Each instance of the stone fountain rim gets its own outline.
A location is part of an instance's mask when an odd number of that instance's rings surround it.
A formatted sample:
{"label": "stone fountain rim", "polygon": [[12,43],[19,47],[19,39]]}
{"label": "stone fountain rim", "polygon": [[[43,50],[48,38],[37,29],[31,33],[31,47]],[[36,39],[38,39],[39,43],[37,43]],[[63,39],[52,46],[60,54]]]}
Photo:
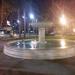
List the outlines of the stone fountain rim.
{"label": "stone fountain rim", "polygon": [[[32,50],[27,50],[29,49],[25,50],[26,49],[23,50],[19,49],[21,50],[17,50],[18,48],[17,49],[11,48],[9,48],[9,47],[5,45],[4,48],[3,54],[4,52],[4,54],[15,58],[28,59],[42,59],[40,60],[47,59],[51,60],[54,59],[52,60],[57,59],[62,59],[71,57],[75,56],[75,50],[74,49],[75,47],[71,47],[66,49],[60,50],[61,49],[51,50],[46,51],[48,50],[34,50],[36,49]],[[75,42],[75,41],[72,40],[72,42]],[[9,41],[8,43],[10,44]],[[71,41],[70,39],[69,41]]]}
{"label": "stone fountain rim", "polygon": [[[10,48],[21,50],[51,50],[49,49],[53,50],[57,50],[56,49],[60,50],[60,47],[49,48],[45,49],[47,48],[41,48],[43,49],[39,48],[33,48],[35,49],[28,48],[22,49],[24,48],[19,48],[11,46],[10,45],[10,44],[15,42],[18,41],[23,41],[21,40],[15,40],[13,41],[7,42],[7,43],[4,47],[8,46]],[[73,46],[70,46],[66,48],[61,48],[61,50],[68,49],[74,47],[75,45],[71,45]],[[25,39],[23,40],[28,41],[34,40],[36,39]],[[69,41],[74,42],[75,42],[74,40],[70,40],[66,39],[64,40],[71,42]],[[46,39],[49,40],[62,40],[60,39]]]}

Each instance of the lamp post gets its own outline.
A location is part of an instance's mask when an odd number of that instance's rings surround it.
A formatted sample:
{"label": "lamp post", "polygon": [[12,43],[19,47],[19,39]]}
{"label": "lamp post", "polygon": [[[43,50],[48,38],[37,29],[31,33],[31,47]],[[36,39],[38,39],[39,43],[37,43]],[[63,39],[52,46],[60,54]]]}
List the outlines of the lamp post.
{"label": "lamp post", "polygon": [[20,23],[20,19],[18,19],[17,22],[19,26],[19,38],[21,38],[21,28]]}
{"label": "lamp post", "polygon": [[35,16],[34,18],[34,14],[30,13],[29,16],[30,19],[33,20],[34,20]]}
{"label": "lamp post", "polygon": [[[29,17],[31,21],[31,23],[33,23],[35,19],[35,17],[33,13],[29,13]],[[33,27],[33,26],[32,25],[32,27]],[[33,29],[34,31],[34,28]]]}
{"label": "lamp post", "polygon": [[65,15],[63,13],[59,19],[59,21],[62,27],[62,31],[63,33],[61,34],[64,34],[65,29],[64,31],[65,28],[64,28],[67,24],[67,20]]}
{"label": "lamp post", "polygon": [[17,22],[19,26],[19,38],[21,38],[21,20],[20,13],[20,9],[18,7],[18,17]]}
{"label": "lamp post", "polygon": [[24,37],[25,39],[26,29],[26,15],[24,10],[24,15],[22,17],[24,20],[24,27],[23,25],[24,29]]}
{"label": "lamp post", "polygon": [[11,26],[10,21],[7,20],[7,25]]}

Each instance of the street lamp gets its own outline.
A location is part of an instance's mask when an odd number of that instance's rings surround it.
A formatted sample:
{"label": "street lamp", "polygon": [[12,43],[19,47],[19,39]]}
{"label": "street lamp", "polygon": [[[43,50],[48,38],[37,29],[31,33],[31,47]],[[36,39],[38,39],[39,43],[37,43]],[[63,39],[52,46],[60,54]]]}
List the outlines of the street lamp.
{"label": "street lamp", "polygon": [[67,23],[66,16],[63,14],[62,14],[59,20],[61,25],[65,26]]}
{"label": "street lamp", "polygon": [[20,22],[20,20],[17,20],[18,25]]}
{"label": "street lamp", "polygon": [[73,32],[75,32],[75,28],[74,27]]}
{"label": "street lamp", "polygon": [[[29,17],[31,22],[32,28],[33,26],[33,32],[34,30],[34,26],[32,25],[35,20],[35,17],[33,13],[29,13]],[[30,27],[29,26],[28,33],[30,30],[29,31]]]}
{"label": "street lamp", "polygon": [[30,19],[33,20],[34,20],[35,16],[34,18],[34,14],[30,13],[29,16]]}
{"label": "street lamp", "polygon": [[64,34],[64,29],[66,28],[64,28],[67,24],[67,20],[65,15],[63,14],[62,14],[59,19],[59,21],[62,27],[63,31]]}
{"label": "street lamp", "polygon": [[9,25],[10,27],[10,24],[11,26],[10,21],[7,20],[7,25]]}
{"label": "street lamp", "polygon": [[24,29],[23,34],[24,32],[24,38],[26,34],[26,14],[24,10],[24,15],[22,17],[24,20]]}
{"label": "street lamp", "polygon": [[19,39],[21,36],[21,22],[19,17],[17,20],[17,21],[19,28]]}

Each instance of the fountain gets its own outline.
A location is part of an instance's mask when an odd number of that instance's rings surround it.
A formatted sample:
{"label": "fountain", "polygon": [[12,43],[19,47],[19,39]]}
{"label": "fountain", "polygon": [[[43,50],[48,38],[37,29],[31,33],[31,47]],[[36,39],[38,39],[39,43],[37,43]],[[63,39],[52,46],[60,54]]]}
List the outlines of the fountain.
{"label": "fountain", "polygon": [[59,40],[55,39],[52,40],[48,39],[50,40],[45,40],[45,28],[47,24],[47,26],[51,24],[49,23],[33,23],[33,25],[37,25],[39,30],[39,33],[38,38],[40,39],[36,40],[27,39],[23,40],[19,40],[8,42],[7,45],[4,46],[4,54],[5,54],[12,57],[26,59],[61,59],[70,57],[75,56],[75,49],[74,51],[75,46],[74,48],[75,42],[74,41],[63,39],[57,39]]}

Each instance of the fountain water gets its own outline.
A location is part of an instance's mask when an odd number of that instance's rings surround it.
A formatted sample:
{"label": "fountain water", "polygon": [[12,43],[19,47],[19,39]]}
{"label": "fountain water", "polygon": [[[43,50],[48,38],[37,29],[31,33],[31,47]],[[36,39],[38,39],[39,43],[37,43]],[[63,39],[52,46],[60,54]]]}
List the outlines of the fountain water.
{"label": "fountain water", "polygon": [[70,57],[75,56],[75,52],[74,48],[75,42],[70,40],[60,39],[56,40],[58,39],[49,40],[45,41],[45,29],[46,25],[50,25],[50,23],[33,23],[33,24],[38,26],[39,31],[39,35],[38,36],[39,40],[38,41],[36,40],[28,40],[30,39],[22,40],[18,40],[6,43],[8,44],[4,46],[4,54],[8,55],[9,56],[17,58],[30,59],[61,59]]}

